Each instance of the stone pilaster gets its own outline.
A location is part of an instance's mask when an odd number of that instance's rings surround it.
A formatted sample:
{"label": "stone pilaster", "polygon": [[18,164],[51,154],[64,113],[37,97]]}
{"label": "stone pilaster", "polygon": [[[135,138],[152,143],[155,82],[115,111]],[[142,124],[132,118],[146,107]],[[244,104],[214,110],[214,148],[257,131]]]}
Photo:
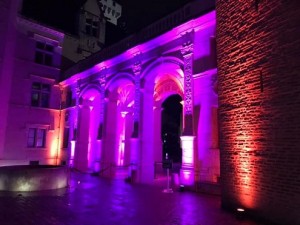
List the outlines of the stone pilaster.
{"label": "stone pilaster", "polygon": [[183,56],[184,66],[184,113],[183,124],[184,126],[183,135],[193,135],[193,44],[189,41],[184,43],[182,47],[181,52]]}
{"label": "stone pilaster", "polygon": [[75,93],[76,100],[75,105],[74,123],[73,130],[73,140],[76,140],[78,135],[78,122],[79,118],[80,102],[79,102],[81,90],[80,86],[79,81],[77,81],[76,86],[74,89]]}
{"label": "stone pilaster", "polygon": [[[133,64],[132,69],[135,76],[135,90],[134,109],[134,130],[132,136],[133,137],[137,137],[140,135],[138,134],[140,115],[140,80],[141,66],[141,62],[138,60]],[[134,56],[137,57],[139,56]]]}
{"label": "stone pilaster", "polygon": [[105,99],[105,95],[106,75],[106,69],[107,68],[103,67],[100,72],[99,78],[98,83],[99,81],[100,91],[100,103],[99,120],[99,124],[97,134],[97,150],[96,157],[94,165],[94,172],[97,173],[99,172],[101,168],[102,152],[102,147],[103,141],[102,143],[103,133],[104,115]]}
{"label": "stone pilaster", "polygon": [[101,140],[102,139],[103,131],[104,116],[105,100],[105,94],[106,76],[106,68],[102,68],[100,75],[99,81],[100,89],[100,113],[99,118],[100,116],[99,122],[99,126],[98,131],[97,140]]}
{"label": "stone pilaster", "polygon": [[138,179],[138,175],[139,153],[139,134],[140,112],[140,75],[142,67],[142,62],[141,64],[140,58],[141,54],[139,53],[134,56],[135,61],[133,65],[132,66],[132,70],[135,76],[135,91],[134,108],[134,112],[133,116],[134,122],[134,126],[131,141],[130,163],[131,165],[130,169],[129,174],[130,177],[132,182],[134,182]]}
{"label": "stone pilaster", "polygon": [[182,37],[185,39],[181,51],[183,57],[184,65],[184,101],[183,108],[184,106],[183,115],[183,132],[181,138],[180,136],[181,141],[182,153],[182,167],[180,173],[180,180],[181,184],[190,186],[194,185],[195,176],[194,173],[194,142],[193,119],[193,59],[193,33],[189,32]]}
{"label": "stone pilaster", "polygon": [[80,81],[78,80],[75,87],[73,88],[73,92],[75,95],[75,108],[73,116],[74,120],[73,128],[73,132],[71,144],[70,162],[70,166],[72,167],[75,166],[76,162],[76,151],[78,151],[77,144],[78,146],[78,133],[80,106],[80,98],[81,88]]}

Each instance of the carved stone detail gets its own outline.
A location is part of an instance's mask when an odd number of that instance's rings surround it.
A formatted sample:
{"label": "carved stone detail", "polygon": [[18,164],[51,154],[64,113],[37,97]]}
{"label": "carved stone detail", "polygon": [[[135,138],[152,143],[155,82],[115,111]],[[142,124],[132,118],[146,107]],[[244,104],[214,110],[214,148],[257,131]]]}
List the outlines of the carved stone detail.
{"label": "carved stone detail", "polygon": [[79,102],[81,91],[82,91],[81,84],[80,80],[79,79],[76,83],[76,87],[75,85],[74,89],[76,100],[76,104],[74,120],[73,135],[73,139],[76,140],[77,138],[78,123],[79,117]]}
{"label": "carved stone detail", "polygon": [[105,96],[105,91],[106,79],[107,71],[106,67],[103,67],[101,70],[99,78],[100,90],[100,124],[99,126],[101,127],[104,121],[104,112]]}
{"label": "carved stone detail", "polygon": [[137,122],[139,121],[140,103],[140,78],[141,68],[142,66],[140,61],[139,61],[135,63],[134,64],[132,67],[133,72],[135,75],[135,92],[134,109],[134,121]]}
{"label": "carved stone detail", "polygon": [[189,42],[188,42],[184,44],[181,50],[182,56],[183,54],[184,64],[184,109],[185,115],[190,115],[192,114],[193,104],[193,74],[192,70],[193,44]]}
{"label": "carved stone detail", "polygon": [[132,67],[133,73],[137,76],[138,75],[139,77],[141,70],[141,62],[137,62],[133,64]]}

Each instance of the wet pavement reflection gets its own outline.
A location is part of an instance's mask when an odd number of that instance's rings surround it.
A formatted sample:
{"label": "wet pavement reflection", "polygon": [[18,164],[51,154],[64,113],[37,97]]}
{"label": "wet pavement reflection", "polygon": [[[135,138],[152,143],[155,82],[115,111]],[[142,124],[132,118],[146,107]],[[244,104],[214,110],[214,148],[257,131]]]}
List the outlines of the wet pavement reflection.
{"label": "wet pavement reflection", "polygon": [[0,224],[3,225],[263,225],[256,222],[244,219],[239,219],[234,215],[220,209],[220,197],[216,196],[199,194],[200,193],[174,191],[174,193],[164,193],[161,187],[137,184],[130,184],[121,179],[111,180],[94,176],[72,172],[70,186],[67,190],[63,190],[39,192],[27,194],[23,193],[0,193]]}

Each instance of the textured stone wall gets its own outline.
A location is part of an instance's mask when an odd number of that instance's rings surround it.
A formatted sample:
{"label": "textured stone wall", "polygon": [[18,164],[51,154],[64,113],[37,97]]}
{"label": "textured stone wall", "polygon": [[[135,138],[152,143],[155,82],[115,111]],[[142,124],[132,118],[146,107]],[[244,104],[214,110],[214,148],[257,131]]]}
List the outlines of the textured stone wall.
{"label": "textured stone wall", "polygon": [[231,209],[242,207],[251,214],[276,224],[300,224],[300,82],[300,3],[296,0],[285,1],[281,0],[228,0],[217,0],[216,6],[217,12],[217,41],[218,75],[220,137],[222,200],[222,206]]}

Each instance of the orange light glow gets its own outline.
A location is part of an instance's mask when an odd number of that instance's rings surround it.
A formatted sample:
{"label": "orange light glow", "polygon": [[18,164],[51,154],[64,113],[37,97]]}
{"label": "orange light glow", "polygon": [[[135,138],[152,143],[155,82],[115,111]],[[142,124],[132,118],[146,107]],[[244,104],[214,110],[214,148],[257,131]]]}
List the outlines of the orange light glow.
{"label": "orange light glow", "polygon": [[57,151],[58,153],[57,148],[57,142],[58,142],[56,138],[55,139],[54,134],[51,141],[50,154],[50,158],[55,158],[57,155]]}
{"label": "orange light glow", "polygon": [[233,143],[236,143],[233,147],[234,151],[238,154],[235,155],[236,158],[235,163],[237,182],[236,189],[237,194],[238,192],[239,200],[241,205],[247,208],[253,208],[255,205],[256,194],[255,191],[254,176],[256,176],[256,173],[254,165],[255,161],[251,152],[257,148],[254,143],[256,138],[251,129],[253,125],[247,119],[246,121],[242,115],[249,114],[246,108],[242,108],[244,109],[240,109],[239,116],[234,115],[235,119],[231,121],[238,121],[240,129],[238,129],[233,136],[234,138]]}
{"label": "orange light glow", "polygon": [[53,111],[53,115],[55,119],[55,123],[54,127],[56,127],[56,129],[51,132],[51,135],[49,135],[50,139],[50,149],[48,157],[51,159],[53,159],[53,164],[58,164],[60,163],[61,153],[61,145],[63,136],[63,132],[61,130],[62,127],[64,127],[64,121],[60,118],[62,117],[62,113],[61,111],[57,112]]}

